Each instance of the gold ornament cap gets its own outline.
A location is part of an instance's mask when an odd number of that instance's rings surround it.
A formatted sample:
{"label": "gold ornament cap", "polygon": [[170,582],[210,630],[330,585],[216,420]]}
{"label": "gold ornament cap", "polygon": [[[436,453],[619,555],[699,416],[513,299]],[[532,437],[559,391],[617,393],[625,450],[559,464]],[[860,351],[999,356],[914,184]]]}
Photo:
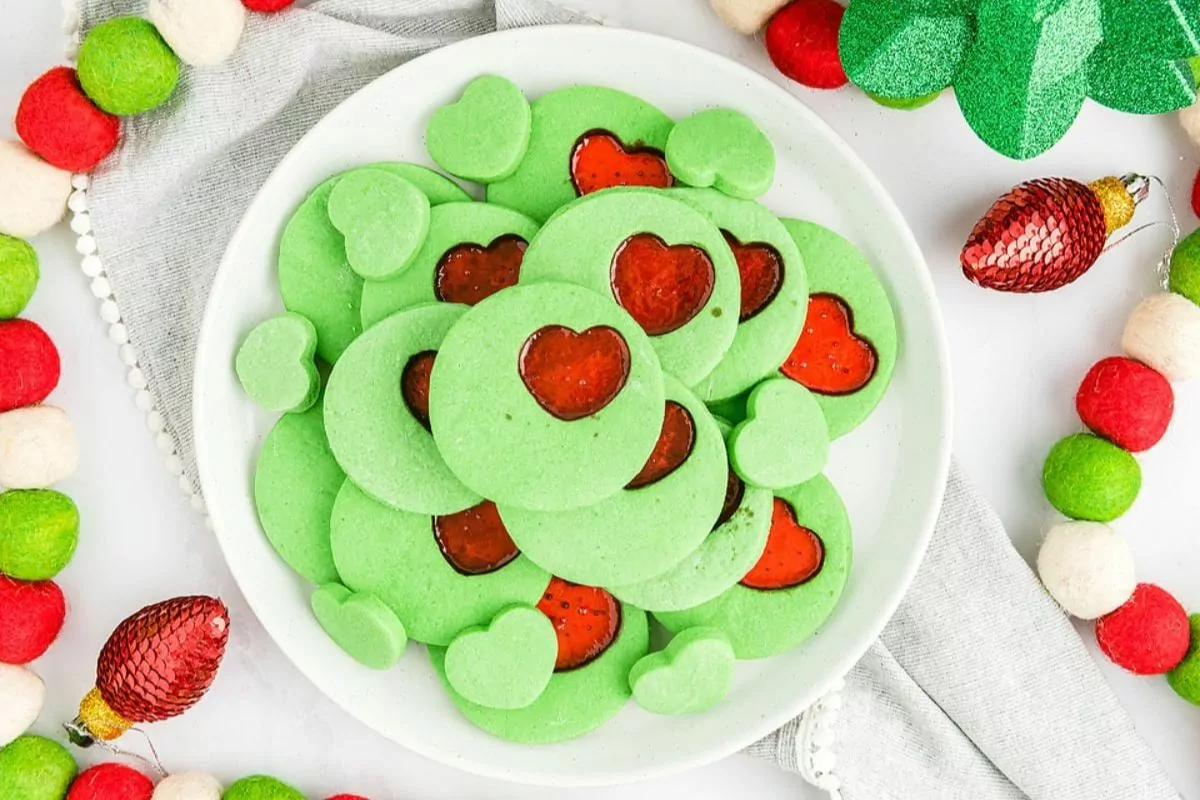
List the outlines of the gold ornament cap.
{"label": "gold ornament cap", "polygon": [[1125,226],[1133,219],[1137,205],[1148,195],[1149,183],[1143,176],[1131,174],[1120,177],[1104,177],[1088,185],[1102,205],[1108,236]]}
{"label": "gold ornament cap", "polygon": [[72,742],[80,747],[88,747],[97,740],[107,742],[119,738],[132,727],[133,723],[120,715],[109,706],[97,688],[93,687],[84,697],[80,703],[78,717],[71,723],[65,726]]}

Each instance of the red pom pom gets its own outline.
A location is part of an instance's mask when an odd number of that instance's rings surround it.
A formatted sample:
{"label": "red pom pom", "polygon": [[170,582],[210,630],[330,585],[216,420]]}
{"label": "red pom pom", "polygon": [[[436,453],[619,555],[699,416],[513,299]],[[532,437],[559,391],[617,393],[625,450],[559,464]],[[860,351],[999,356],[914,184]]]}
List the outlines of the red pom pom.
{"label": "red pom pom", "polygon": [[832,0],[794,0],[773,16],[767,27],[765,37],[767,51],[776,68],[787,77],[811,88],[832,89],[845,85],[848,79],[841,64],[838,49],[839,32],[845,8]]}
{"label": "red pom pom", "polygon": [[65,800],[151,800],[154,787],[152,781],[142,773],[125,765],[116,763],[104,763],[92,767],[79,774],[70,788]]}
{"label": "red pom pom", "polygon": [[27,88],[18,106],[15,125],[19,136],[29,148],[51,164],[62,169],[78,172],[88,172],[114,149],[119,137],[119,120],[96,107],[81,90],[75,70],[68,67],[57,67],[45,73]]}
{"label": "red pom pom", "polygon": [[337,794],[326,799],[329,800],[368,800],[367,798],[354,794]]}
{"label": "red pom pom", "polygon": [[60,359],[56,347],[42,328],[35,323],[24,319],[0,320],[0,412],[38,403],[45,399],[56,386],[60,376]]}
{"label": "red pom pom", "polygon": [[1096,622],[1096,637],[1100,648],[1109,659],[1126,670],[1139,675],[1153,675],[1167,673],[1181,662],[1189,648],[1190,634],[1188,615],[1178,601],[1157,585],[1143,583],[1136,587],[1132,596],[1126,603]]}
{"label": "red pom pom", "polygon": [[1170,384],[1164,376],[1140,362],[1124,357],[1110,357],[1097,362],[1086,375],[1077,393],[1076,400],[1077,411],[1084,424],[1096,434],[1131,452],[1141,452],[1155,445],[1164,435],[1173,415],[1174,397]]}
{"label": "red pom pom", "polygon": [[1198,172],[1193,186],[1191,198],[1191,205],[1194,212],[1197,216],[1200,216],[1200,172]]}
{"label": "red pom pom", "polygon": [[66,616],[66,601],[60,589],[53,581],[33,582],[21,582],[0,574],[0,662],[11,664],[26,664],[38,658],[48,650],[60,633]]}
{"label": "red pom pom", "polygon": [[291,5],[295,0],[242,0],[244,6],[251,11],[270,13],[279,11]]}

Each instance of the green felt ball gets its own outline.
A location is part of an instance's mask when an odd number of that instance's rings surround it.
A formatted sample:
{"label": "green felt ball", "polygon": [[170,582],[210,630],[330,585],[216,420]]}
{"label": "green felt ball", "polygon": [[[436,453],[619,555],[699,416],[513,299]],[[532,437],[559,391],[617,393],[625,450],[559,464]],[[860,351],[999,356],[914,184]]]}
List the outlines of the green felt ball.
{"label": "green felt ball", "polygon": [[137,17],[118,17],[99,24],[88,33],[79,50],[77,68],[79,81],[84,91],[95,104],[108,113],[123,116],[144,113],[164,103],[173,93],[179,78],[179,60],[150,22]]}
{"label": "green felt ball", "polygon": [[1070,518],[1102,522],[1109,522],[1123,515],[1136,499],[1141,486],[1140,466],[1134,457],[1119,447],[1091,434],[1076,434],[1060,440],[1052,449],[1045,462],[1043,474],[1043,486],[1047,498],[1055,508]]}
{"label": "green felt ball", "polygon": [[942,94],[941,90],[914,97],[902,98],[889,98],[866,91],[867,96],[879,104],[887,108],[899,110],[915,110],[930,104]]}
{"label": "green felt ball", "polygon": [[1177,694],[1192,704],[1200,706],[1200,614],[1193,614],[1189,616],[1190,628],[1190,644],[1184,659],[1172,670],[1166,676],[1169,684]]}
{"label": "green felt ball", "polygon": [[1171,258],[1169,285],[1170,290],[1187,298],[1195,303],[1200,304],[1200,229],[1197,229],[1177,245]]}
{"label": "green felt ball", "polygon": [[6,800],[63,800],[77,772],[77,765],[69,752],[61,745],[49,739],[25,734],[0,750],[0,796]]}
{"label": "green felt ball", "polygon": [[79,525],[78,509],[72,500],[63,494],[50,490],[12,490],[0,494],[0,572],[19,580],[34,581],[51,579],[61,571],[72,558],[77,544]]}
{"label": "green felt ball", "polygon": [[294,788],[273,777],[261,775],[256,775],[240,779],[227,789],[222,796],[222,800],[306,800],[303,794]]}
{"label": "green felt ball", "polygon": [[34,293],[39,277],[39,265],[36,251],[24,240],[0,234],[0,319],[14,318],[22,311]]}

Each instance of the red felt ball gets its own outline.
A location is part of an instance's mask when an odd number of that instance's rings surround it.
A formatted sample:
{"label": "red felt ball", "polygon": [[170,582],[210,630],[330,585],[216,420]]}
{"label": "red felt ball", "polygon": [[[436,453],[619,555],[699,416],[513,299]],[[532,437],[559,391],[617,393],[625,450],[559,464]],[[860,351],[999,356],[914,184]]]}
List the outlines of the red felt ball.
{"label": "red felt ball", "polygon": [[0,574],[0,663],[15,664],[26,664],[38,658],[48,650],[60,633],[66,616],[66,601],[60,588],[53,581],[21,582]]}
{"label": "red felt ball", "polygon": [[279,11],[291,5],[296,0],[242,0],[244,6],[251,11],[270,13]]}
{"label": "red felt ball", "polygon": [[59,380],[61,368],[59,354],[53,342],[41,327],[35,323],[24,319],[0,320],[0,412],[38,403],[45,399],[56,386]]}
{"label": "red felt ball", "polygon": [[1126,670],[1139,675],[1154,675],[1168,672],[1180,663],[1187,653],[1190,640],[1190,629],[1188,615],[1179,602],[1164,590],[1153,584],[1138,584],[1129,600],[1114,611],[1100,618],[1096,625],[1096,637],[1100,648],[1109,659]]}
{"label": "red felt ball", "polygon": [[94,766],[79,774],[70,787],[66,800],[151,800],[154,788],[152,781],[142,773],[126,765],[115,763],[103,763]]}
{"label": "red felt ball", "polygon": [[369,800],[362,796],[354,794],[337,794],[326,799],[329,800]]}
{"label": "red felt ball", "polygon": [[1173,389],[1166,378],[1150,367],[1127,357],[1110,357],[1097,362],[1087,373],[1076,395],[1077,411],[1084,424],[1096,434],[1131,452],[1141,452],[1155,445],[1164,435],[1172,418],[1174,407]]}
{"label": "red felt ball", "polygon": [[1191,197],[1191,205],[1194,212],[1197,216],[1200,216],[1200,172],[1198,172],[1194,182]]}
{"label": "red felt ball", "polygon": [[18,134],[27,146],[49,163],[62,169],[78,172],[88,172],[114,149],[119,137],[119,119],[96,107],[82,91],[74,68],[56,67],[42,75],[27,88],[18,106],[15,125]]}
{"label": "red felt ball", "polygon": [[811,88],[834,89],[845,85],[848,79],[840,61],[838,50],[839,33],[845,8],[832,0],[794,0],[774,15],[768,24],[765,36],[767,52],[777,69],[789,78]]}

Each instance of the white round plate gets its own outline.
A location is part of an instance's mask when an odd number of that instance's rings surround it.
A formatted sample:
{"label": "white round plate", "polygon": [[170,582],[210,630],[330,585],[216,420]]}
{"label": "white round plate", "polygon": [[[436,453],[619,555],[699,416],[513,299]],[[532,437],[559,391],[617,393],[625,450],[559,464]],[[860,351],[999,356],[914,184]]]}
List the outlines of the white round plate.
{"label": "white round plate", "polygon": [[[778,727],[812,703],[852,666],[883,628],[913,577],[931,534],[948,470],[950,423],[948,358],[930,276],[909,228],[877,180],[839,137],[791,94],[747,68],[692,46],[656,36],[596,26],[523,29],[466,40],[403,65],[354,94],[306,134],[267,180],[232,238],[213,287],[199,343],[195,381],[195,436],[201,481],[213,525],[234,576],[263,625],[300,669],[347,712],[401,745],[443,763],[483,775],[523,782],[565,786],[622,783],[695,767],[727,756]],[[433,110],[455,99],[468,82],[482,73],[501,74],[516,82],[532,98],[571,84],[602,84],[640,95],[677,119],[708,106],[740,108],[755,119],[776,147],[779,163],[774,187],[763,202],[781,215],[810,219],[842,233],[866,253],[889,291],[899,320],[901,349],[893,384],[881,407],[864,426],[836,443],[828,474],[849,507],[854,533],[854,564],[843,599],[826,625],[805,645],[776,658],[739,664],[736,683],[727,701],[713,711],[685,718],[653,716],[630,703],[616,718],[584,738],[551,746],[520,746],[493,739],[457,715],[419,646],[410,646],[398,667],[384,673],[361,668],[328,639],[309,612],[310,586],[284,566],[260,531],[252,498],[253,463],[274,416],[256,410],[237,382],[233,367],[235,350],[253,325],[282,310],[275,270],[276,243],[290,214],[313,187],[335,172],[382,159],[431,164],[423,145],[423,129]]]}

